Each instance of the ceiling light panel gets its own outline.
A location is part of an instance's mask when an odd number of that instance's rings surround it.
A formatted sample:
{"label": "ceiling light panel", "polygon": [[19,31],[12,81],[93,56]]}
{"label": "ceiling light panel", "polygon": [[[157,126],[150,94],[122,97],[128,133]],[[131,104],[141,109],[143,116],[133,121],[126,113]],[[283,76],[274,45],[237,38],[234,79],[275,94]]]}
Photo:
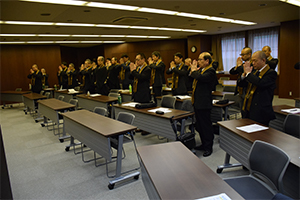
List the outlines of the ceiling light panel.
{"label": "ceiling light panel", "polygon": [[138,8],[137,11],[144,12],[153,13],[162,14],[171,15],[175,15],[179,12],[176,11],[172,11],[159,9],[150,8],[147,8],[141,7],[143,8]]}
{"label": "ceiling light panel", "polygon": [[70,0],[22,0],[20,1],[32,2],[43,3],[58,4],[71,5],[80,6],[84,6],[89,2],[84,1]]}
{"label": "ceiling light panel", "polygon": [[140,8],[135,6],[121,5],[117,4],[101,3],[95,2],[91,2],[86,5],[92,7],[104,8],[113,9],[128,10],[132,11],[137,9]]}

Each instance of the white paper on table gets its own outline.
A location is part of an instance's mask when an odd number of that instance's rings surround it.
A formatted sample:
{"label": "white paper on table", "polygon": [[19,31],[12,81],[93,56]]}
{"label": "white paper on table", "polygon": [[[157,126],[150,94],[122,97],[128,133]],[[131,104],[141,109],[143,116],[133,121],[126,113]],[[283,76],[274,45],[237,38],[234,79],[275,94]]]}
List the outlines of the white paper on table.
{"label": "white paper on table", "polygon": [[191,97],[192,96],[184,95],[176,95],[176,98],[183,99],[190,99]]}
{"label": "white paper on table", "polygon": [[171,110],[167,108],[155,108],[157,109],[148,110],[148,112],[152,112],[155,113],[156,111],[160,111],[166,113],[172,112],[171,111]]}
{"label": "white paper on table", "polygon": [[267,127],[256,124],[252,124],[250,125],[243,126],[239,127],[236,127],[236,128],[245,132],[250,133],[259,131],[266,130],[269,128]]}
{"label": "white paper on table", "polygon": [[168,87],[167,87],[163,90],[167,91],[171,91],[173,89]]}
{"label": "white paper on table", "polygon": [[199,199],[195,199],[198,200],[231,200],[230,196],[229,198],[227,194],[223,193],[220,194],[208,197],[201,198]]}
{"label": "white paper on table", "polygon": [[68,89],[60,89],[57,91],[66,91]]}
{"label": "white paper on table", "polygon": [[212,103],[215,104],[220,100],[212,100]]}
{"label": "white paper on table", "polygon": [[94,97],[101,96],[101,94],[92,94],[89,96]]}
{"label": "white paper on table", "polygon": [[68,89],[68,92],[71,93],[77,93],[77,91],[73,89]]}
{"label": "white paper on table", "polygon": [[135,102],[129,102],[131,103],[122,104],[122,106],[124,106],[135,107],[136,104],[140,104]]}
{"label": "white paper on table", "polygon": [[280,111],[285,112],[292,114],[300,113],[300,108],[293,108],[289,109],[283,109]]}

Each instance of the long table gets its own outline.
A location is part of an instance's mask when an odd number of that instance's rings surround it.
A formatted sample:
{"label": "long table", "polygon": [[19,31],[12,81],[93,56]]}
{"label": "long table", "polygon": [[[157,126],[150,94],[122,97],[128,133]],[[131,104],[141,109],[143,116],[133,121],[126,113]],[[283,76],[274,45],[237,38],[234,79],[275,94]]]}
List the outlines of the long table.
{"label": "long table", "polygon": [[274,114],[275,112],[276,119],[270,121],[269,126],[280,131],[283,131],[283,125],[286,117],[289,113],[281,111],[283,109],[290,109],[294,108],[294,107],[286,105],[275,105],[277,106],[273,106]]}
{"label": "long table", "polygon": [[[46,124],[47,122],[47,118],[49,118],[53,122],[57,124],[58,133],[59,135],[59,124],[60,126],[59,117],[59,112],[64,112],[72,108],[75,108],[75,105],[64,102],[53,98],[49,99],[41,100],[38,101],[38,105],[39,113],[43,114],[44,118],[44,123],[41,124],[43,127],[45,122]],[[62,138],[58,139],[62,142],[64,141],[64,138]],[[55,136],[55,130],[53,127],[53,132]],[[65,136],[64,134],[63,137]]]}
{"label": "long table", "polygon": [[[165,137],[172,140],[176,140],[176,138],[177,130],[174,130],[175,126],[176,128],[177,121],[181,119],[185,119],[194,115],[194,113],[192,112],[173,109],[169,109],[172,111],[168,113],[165,113],[162,115],[147,111],[158,108],[160,107],[158,107],[139,109],[133,107],[125,106],[124,105],[125,103],[122,104],[115,104],[113,105],[115,112],[116,116],[119,112],[127,112],[131,113],[135,115],[134,125],[138,127],[140,129],[160,136]],[[183,130],[181,130],[181,134],[183,134]]]}
{"label": "long table", "polygon": [[240,119],[238,120],[234,120],[219,122],[218,123],[220,126],[220,147],[226,152],[225,161],[223,165],[218,167],[217,172],[221,173],[224,168],[228,168],[234,166],[240,166],[237,164],[229,164],[230,156],[234,157],[234,158],[244,166],[249,168],[248,163],[248,155],[253,142],[256,140],[261,140],[272,144],[278,147],[284,151],[290,156],[291,160],[286,172],[283,178],[284,188],[287,195],[292,197],[296,199],[300,199],[299,188],[300,178],[299,174],[300,170],[300,158],[299,160],[300,152],[300,140],[294,137],[272,128],[265,130],[251,133],[247,133],[235,128],[238,127],[258,123],[252,120],[248,119]]}
{"label": "long table", "polygon": [[[85,110],[78,110],[78,111],[63,113],[64,121],[64,127],[65,131],[71,135],[71,137],[77,139],[106,159],[109,163],[112,159],[111,144],[111,137],[116,136],[118,137],[118,148],[117,153],[116,172],[116,176],[114,180],[109,181],[108,187],[111,189],[113,188],[115,183],[126,180],[133,177],[137,179],[140,173],[136,172],[123,176],[121,171],[122,165],[122,158],[123,140],[124,134],[131,131],[136,130],[136,127],[110,118],[105,117],[89,111]],[[75,141],[72,138],[71,141]],[[72,143],[69,145],[73,145]]]}
{"label": "long table", "polygon": [[[218,121],[227,120],[228,111],[228,107],[234,104],[234,101],[230,101],[226,104],[218,104],[214,103],[211,112],[211,118],[212,122],[216,123]],[[191,97],[189,98],[182,99],[176,98],[175,107],[175,109],[181,109],[182,105],[182,103],[186,100],[190,100],[192,99]],[[159,97],[155,97],[157,98],[157,103],[159,107],[161,105],[161,101],[162,97],[160,95]],[[223,119],[223,112],[224,110],[224,115],[225,117]]]}
{"label": "long table", "polygon": [[42,99],[46,99],[48,97],[35,93],[30,93],[26,94],[23,94],[23,100],[25,107],[26,105],[27,110],[26,112],[25,110],[25,114],[27,114],[27,111],[34,111],[36,110],[36,105],[37,101]]}
{"label": "long table", "polygon": [[170,143],[165,143],[147,146],[143,146],[136,148],[141,159],[141,174],[144,185],[148,195],[149,199],[195,199],[207,197],[225,193],[232,199],[243,199],[240,195],[216,174],[180,142],[168,142]]}
{"label": "long table", "polygon": [[300,98],[295,98],[295,107],[300,108]]}
{"label": "long table", "polygon": [[27,94],[31,92],[29,91],[1,91],[1,100],[3,104],[2,108],[4,109],[6,106],[6,102],[23,102],[23,94]]}
{"label": "long table", "polygon": [[80,91],[72,92],[68,92],[68,90],[66,89],[62,89],[64,90],[55,90],[54,93],[54,99],[55,97],[57,99],[60,95],[64,96],[64,97],[63,101],[67,102],[71,101],[69,100],[75,98],[76,95],[84,93]]}
{"label": "long table", "polygon": [[88,110],[93,111],[95,107],[104,107],[108,109],[109,109],[109,104],[111,104],[118,101],[118,98],[116,97],[111,97],[103,95],[94,97],[88,96],[84,94],[79,94],[81,95],[77,95],[78,103],[80,107]]}

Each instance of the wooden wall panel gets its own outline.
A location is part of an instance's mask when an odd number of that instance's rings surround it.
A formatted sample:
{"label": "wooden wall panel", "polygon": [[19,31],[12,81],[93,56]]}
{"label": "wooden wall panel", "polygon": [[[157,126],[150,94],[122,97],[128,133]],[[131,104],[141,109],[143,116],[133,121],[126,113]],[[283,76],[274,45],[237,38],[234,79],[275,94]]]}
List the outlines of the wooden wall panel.
{"label": "wooden wall panel", "polygon": [[[210,51],[211,49],[212,40],[212,36],[208,35],[195,35],[197,36],[192,36],[188,37],[188,57],[192,58],[192,60],[194,59],[198,59],[199,54],[206,51]],[[192,46],[196,46],[197,50],[195,53],[191,52],[191,48]]]}
{"label": "wooden wall panel", "polygon": [[[300,93],[299,88],[300,83],[299,79],[300,75],[300,70],[293,69],[295,64],[300,61],[299,40],[299,26],[300,20],[285,22],[281,23],[280,32],[280,37],[279,44],[280,49],[279,60],[280,64],[279,87],[279,98],[293,98],[300,97]],[[288,94],[292,91],[292,95]]]}
{"label": "wooden wall panel", "polygon": [[56,74],[57,70],[57,66],[61,63],[60,49],[59,46],[44,46],[36,45],[38,46],[18,45],[2,45],[1,48],[0,63],[1,61],[1,91],[10,90],[15,90],[15,88],[21,88],[24,90],[28,90],[29,85],[30,81],[27,77],[29,70],[33,64],[37,64],[40,69],[44,67],[49,75],[49,83],[51,87],[57,82],[57,78]]}

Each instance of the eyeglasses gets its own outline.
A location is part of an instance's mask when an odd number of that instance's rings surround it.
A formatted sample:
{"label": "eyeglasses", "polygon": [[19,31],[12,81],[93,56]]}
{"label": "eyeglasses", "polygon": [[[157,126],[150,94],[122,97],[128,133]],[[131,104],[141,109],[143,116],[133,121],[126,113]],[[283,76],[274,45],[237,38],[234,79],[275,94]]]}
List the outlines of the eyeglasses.
{"label": "eyeglasses", "polygon": [[240,56],[243,56],[248,54],[249,53],[245,54],[240,54]]}

